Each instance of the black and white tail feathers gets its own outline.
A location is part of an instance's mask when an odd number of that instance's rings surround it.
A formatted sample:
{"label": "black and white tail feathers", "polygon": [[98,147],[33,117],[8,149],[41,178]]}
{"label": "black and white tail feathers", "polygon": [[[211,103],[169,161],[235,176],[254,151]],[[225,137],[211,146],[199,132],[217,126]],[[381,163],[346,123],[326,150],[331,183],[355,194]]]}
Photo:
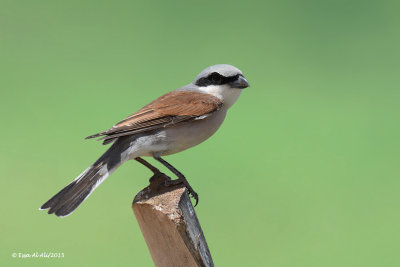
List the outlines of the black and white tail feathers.
{"label": "black and white tail feathers", "polygon": [[116,141],[94,164],[87,169],[73,181],[40,207],[41,210],[49,209],[47,214],[55,214],[56,216],[63,217],[72,213],[114,170],[122,163],[121,154],[129,145],[129,141],[128,138],[121,138]]}

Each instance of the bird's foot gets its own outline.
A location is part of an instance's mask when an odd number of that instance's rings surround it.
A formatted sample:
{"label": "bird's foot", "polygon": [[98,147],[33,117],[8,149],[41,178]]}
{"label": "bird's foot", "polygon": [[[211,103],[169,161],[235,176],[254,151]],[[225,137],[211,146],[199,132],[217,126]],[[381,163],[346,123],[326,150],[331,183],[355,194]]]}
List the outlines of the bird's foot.
{"label": "bird's foot", "polygon": [[149,182],[151,184],[156,184],[158,183],[160,185],[169,181],[170,179],[171,181],[170,177],[169,177],[163,173],[159,171],[154,173],[152,177],[150,177]]}
{"label": "bird's foot", "polygon": [[188,192],[190,196],[191,196],[195,199],[195,203],[194,207],[196,207],[199,201],[199,199],[198,195],[192,188],[188,188]]}

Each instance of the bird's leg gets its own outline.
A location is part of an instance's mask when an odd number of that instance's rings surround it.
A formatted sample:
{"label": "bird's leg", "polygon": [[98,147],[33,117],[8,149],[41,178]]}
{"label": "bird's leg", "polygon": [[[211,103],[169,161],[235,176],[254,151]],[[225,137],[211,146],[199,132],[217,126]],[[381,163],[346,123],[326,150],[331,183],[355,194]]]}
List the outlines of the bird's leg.
{"label": "bird's leg", "polygon": [[136,157],[138,158],[135,158],[135,160],[142,164],[152,171],[155,175],[156,174],[160,173],[159,169],[155,167],[149,163],[145,160],[140,157]]}
{"label": "bird's leg", "polygon": [[157,168],[155,167],[145,160],[142,158],[138,157],[134,159],[152,171],[154,175],[149,179],[150,186],[154,185],[152,184],[156,185],[157,191],[160,185],[162,184],[165,184],[169,181],[171,181],[170,177],[169,177],[163,173]]}
{"label": "bird's leg", "polygon": [[183,183],[188,190],[189,194],[195,199],[195,207],[198,203],[198,195],[193,189],[190,185],[185,176],[170,164],[159,156],[157,155],[153,155],[154,159],[155,159],[161,163],[165,166],[179,178],[176,180],[174,180],[168,181],[166,185],[172,185],[176,184]]}

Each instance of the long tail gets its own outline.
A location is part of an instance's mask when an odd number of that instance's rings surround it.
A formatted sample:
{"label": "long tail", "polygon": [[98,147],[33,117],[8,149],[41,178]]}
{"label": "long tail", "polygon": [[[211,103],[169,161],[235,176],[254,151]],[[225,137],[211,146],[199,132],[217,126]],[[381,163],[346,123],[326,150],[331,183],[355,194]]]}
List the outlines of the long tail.
{"label": "long tail", "polygon": [[121,154],[129,145],[129,140],[122,140],[120,139],[115,142],[93,165],[88,168],[73,181],[40,207],[41,210],[49,209],[47,214],[55,214],[56,216],[63,217],[70,214],[105,180],[115,169],[121,165],[124,159],[121,158]]}

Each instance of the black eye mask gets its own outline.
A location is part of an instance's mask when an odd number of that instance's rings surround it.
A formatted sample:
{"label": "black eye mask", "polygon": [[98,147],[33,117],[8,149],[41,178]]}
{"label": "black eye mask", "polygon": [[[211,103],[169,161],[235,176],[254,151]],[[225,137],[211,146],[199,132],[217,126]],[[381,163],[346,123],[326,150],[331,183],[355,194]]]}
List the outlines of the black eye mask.
{"label": "black eye mask", "polygon": [[211,85],[220,85],[227,84],[231,82],[235,81],[239,78],[239,74],[234,76],[226,77],[216,72],[214,72],[212,73],[206,77],[201,78],[195,82],[196,85],[201,87],[205,87]]}

